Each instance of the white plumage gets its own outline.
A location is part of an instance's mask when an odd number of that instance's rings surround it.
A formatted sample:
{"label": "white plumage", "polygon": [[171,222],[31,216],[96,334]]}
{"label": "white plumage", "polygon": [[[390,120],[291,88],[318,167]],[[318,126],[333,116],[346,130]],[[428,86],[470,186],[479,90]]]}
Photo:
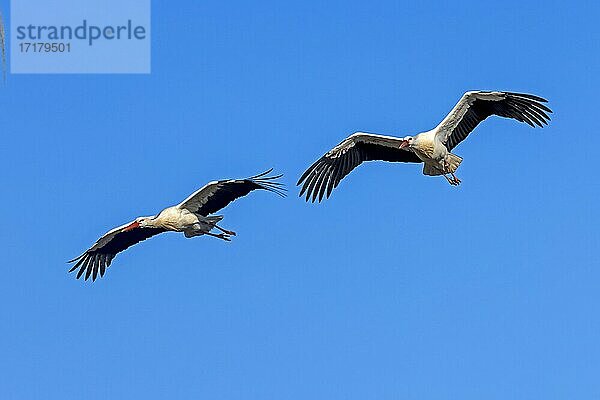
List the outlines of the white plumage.
{"label": "white plumage", "polygon": [[457,185],[461,182],[454,173],[462,161],[461,157],[450,152],[471,133],[479,123],[492,115],[515,119],[533,126],[545,126],[550,119],[548,114],[553,112],[543,104],[548,101],[535,95],[509,92],[470,91],[464,94],[457,104],[437,127],[429,131],[412,136],[401,138],[358,132],[348,137],[309,167],[300,178],[297,184],[302,185],[300,196],[305,195],[307,201],[320,201],[325,197],[329,197],[332,191],[346,175],[363,162],[376,160],[398,162],[424,163],[423,174],[428,175],[443,175],[451,185]]}
{"label": "white plumage", "polygon": [[[261,189],[273,192],[281,196],[285,196],[285,190],[282,184],[276,181],[283,175],[267,176],[273,170],[269,170],[263,173],[247,179],[212,181],[191,195],[178,205],[166,208],[157,215],[137,218],[133,221],[111,230],[104,235],[91,247],[78,257],[68,262],[76,264],[68,272],[79,270],[76,276],[78,280],[85,272],[85,281],[91,276],[93,281],[97,278],[98,274],[102,277],[116,255],[131,246],[158,234],[169,231],[183,232],[186,238],[204,235],[212,236],[226,241],[230,241],[231,236],[236,236],[235,232],[224,229],[216,224],[224,218],[220,216],[210,215],[226,206],[233,201],[248,194],[252,191]],[[212,228],[222,232],[218,234],[211,233]]]}

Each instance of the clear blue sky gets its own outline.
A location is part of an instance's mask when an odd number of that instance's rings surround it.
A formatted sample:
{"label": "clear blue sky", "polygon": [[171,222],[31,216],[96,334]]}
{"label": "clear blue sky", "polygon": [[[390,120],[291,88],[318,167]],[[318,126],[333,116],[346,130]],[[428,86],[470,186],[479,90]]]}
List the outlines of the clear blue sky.
{"label": "clear blue sky", "polygon": [[[0,282],[0,398],[5,399],[476,399],[597,399],[600,395],[599,232],[598,95],[600,63],[599,7],[596,2],[421,2],[417,5],[388,2],[170,2],[153,2],[152,74],[147,76],[11,75],[0,90],[0,154],[3,276]],[[455,151],[465,159],[459,171],[464,184],[451,188],[443,178],[423,177],[420,166],[377,163],[365,164],[343,181],[328,202],[315,206],[298,199],[294,181],[311,162],[350,133],[359,130],[402,136],[434,127],[469,88],[531,92],[548,98],[555,113],[549,128],[535,130],[510,120],[488,120]],[[118,256],[104,278],[90,285],[67,274],[66,260],[79,254],[109,228],[176,203],[210,179],[248,176],[271,167],[284,173],[292,194],[285,201],[268,193],[254,193],[226,208],[223,225],[239,232],[232,244],[205,237],[189,240],[172,233],[149,240]],[[0,1],[6,16],[8,1]]]}

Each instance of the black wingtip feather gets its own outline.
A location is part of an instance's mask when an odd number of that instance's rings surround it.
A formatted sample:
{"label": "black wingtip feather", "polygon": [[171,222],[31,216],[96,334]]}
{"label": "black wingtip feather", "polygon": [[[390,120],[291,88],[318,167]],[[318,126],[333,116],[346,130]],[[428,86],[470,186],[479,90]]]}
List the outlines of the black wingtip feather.
{"label": "black wingtip feather", "polygon": [[79,279],[85,271],[90,261],[91,256],[89,256],[85,258],[85,260],[82,264],[76,276],[76,279]]}
{"label": "black wingtip feather", "polygon": [[82,277],[87,281],[91,276],[91,281],[95,282],[96,279],[104,277],[106,270],[110,265],[115,255],[106,253],[86,252],[83,257],[78,260],[78,262],[67,272],[71,273],[80,268],[76,275],[76,280]]}
{"label": "black wingtip feather", "polygon": [[67,261],[67,263],[72,263],[77,261],[84,257],[87,253],[86,251],[85,253],[84,253],[77,257],[71,260]]}
{"label": "black wingtip feather", "polygon": [[107,256],[108,255],[104,254],[102,256],[101,254],[100,260],[99,271],[100,277],[103,277],[105,272],[106,266],[106,262]]}
{"label": "black wingtip feather", "polygon": [[93,269],[92,278],[92,282],[95,282],[96,278],[97,278],[100,266],[101,255],[99,254],[98,254],[95,259]]}
{"label": "black wingtip feather", "polygon": [[268,176],[273,170],[271,167],[270,169],[260,174],[259,174],[247,179],[256,185],[260,188],[274,193],[282,197],[286,197],[287,190],[283,183],[274,181],[281,178],[285,175],[284,174],[280,174]]}
{"label": "black wingtip feather", "polygon": [[71,273],[77,269],[85,260],[86,259],[82,257],[87,253],[84,253],[84,254],[76,259],[75,259],[69,262],[75,262],[73,261],[80,260],[67,272],[70,273]]}
{"label": "black wingtip feather", "polygon": [[533,100],[544,103],[547,103],[548,101],[547,99],[534,95],[530,94],[513,92],[506,92],[506,94],[519,97],[525,98]]}
{"label": "black wingtip feather", "polygon": [[270,168],[270,169],[262,173],[256,175],[248,179],[253,180],[259,179],[267,175],[273,171],[273,168]]}
{"label": "black wingtip feather", "polygon": [[322,158],[313,163],[302,175],[299,179],[295,186],[297,186],[301,185],[303,181],[305,181],[307,178],[315,169],[320,163],[323,158],[322,156]]}
{"label": "black wingtip feather", "polygon": [[91,259],[86,268],[85,279],[83,280],[87,281],[91,274],[93,270],[95,262],[95,260],[97,256],[97,254],[90,257],[90,259]]}

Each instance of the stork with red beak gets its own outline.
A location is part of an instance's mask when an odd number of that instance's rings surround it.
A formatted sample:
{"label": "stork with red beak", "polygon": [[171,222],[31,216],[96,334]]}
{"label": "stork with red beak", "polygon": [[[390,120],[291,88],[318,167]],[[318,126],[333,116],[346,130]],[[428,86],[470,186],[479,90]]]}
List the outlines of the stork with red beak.
{"label": "stork with red beak", "polygon": [[535,95],[507,92],[469,91],[465,93],[460,100],[439,125],[432,130],[403,138],[358,132],[345,139],[310,166],[299,179],[297,185],[302,185],[300,196],[306,194],[306,200],[314,202],[330,196],[333,189],[337,187],[342,179],[363,162],[378,160],[391,162],[424,163],[423,174],[432,176],[443,175],[452,186],[460,185],[461,181],[455,176],[455,171],[462,162],[462,158],[450,152],[474,130],[477,125],[491,115],[514,119],[528,124],[533,127],[547,125],[550,119],[549,114],[553,112],[544,104],[547,100]]}
{"label": "stork with red beak", "polygon": [[[266,190],[285,197],[285,187],[276,180],[283,175],[269,176],[271,169],[261,174],[245,179],[213,181],[191,195],[178,205],[166,208],[154,216],[140,217],[129,223],[111,230],[97,240],[95,244],[78,257],[68,262],[76,264],[68,272],[79,270],[76,276],[78,280],[85,272],[85,281],[91,276],[94,282],[98,275],[102,277],[115,256],[120,252],[140,242],[158,234],[169,231],[182,232],[188,238],[204,235],[212,236],[229,242],[236,233],[216,225],[222,220],[224,216],[210,215],[223,208],[236,199],[244,196],[255,190]],[[217,229],[220,233],[211,233],[212,229]]]}

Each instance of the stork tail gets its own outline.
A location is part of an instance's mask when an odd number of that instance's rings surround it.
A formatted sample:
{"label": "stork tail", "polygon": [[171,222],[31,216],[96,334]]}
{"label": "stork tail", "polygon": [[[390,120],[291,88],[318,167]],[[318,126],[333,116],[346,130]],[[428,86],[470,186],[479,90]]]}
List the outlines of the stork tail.
{"label": "stork tail", "polygon": [[204,220],[208,223],[213,224],[213,223],[215,224],[222,220],[224,216],[220,215],[213,215],[215,216],[210,216],[204,217]]}
{"label": "stork tail", "polygon": [[448,162],[449,172],[454,173],[461,163],[463,159],[460,157],[454,154],[450,153],[449,152],[446,158],[446,160],[447,164]]}
{"label": "stork tail", "polygon": [[455,154],[448,153],[445,160],[448,170],[444,172],[442,165],[437,163],[424,162],[423,175],[434,176],[442,175],[450,173],[454,173],[459,166],[463,159]]}

